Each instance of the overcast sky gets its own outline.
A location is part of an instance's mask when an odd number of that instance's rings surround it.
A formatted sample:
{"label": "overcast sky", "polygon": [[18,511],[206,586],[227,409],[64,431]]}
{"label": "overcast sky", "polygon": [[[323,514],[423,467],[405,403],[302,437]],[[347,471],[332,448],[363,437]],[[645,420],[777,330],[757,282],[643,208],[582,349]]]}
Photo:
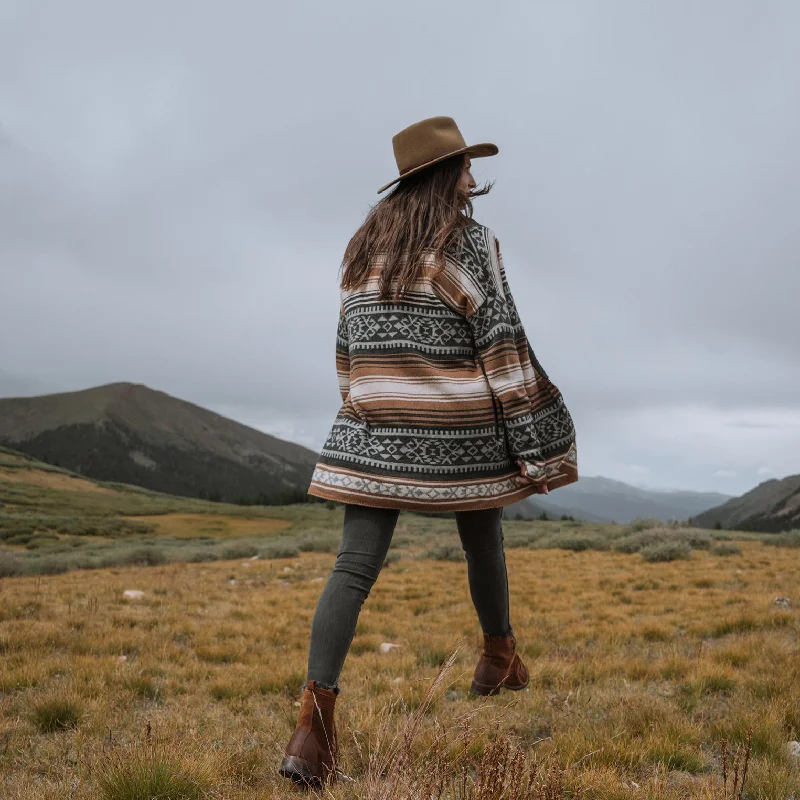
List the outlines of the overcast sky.
{"label": "overcast sky", "polygon": [[603,475],[643,486],[743,493],[766,479],[800,472],[800,6],[795,0],[624,0],[520,2],[301,2],[150,0],[0,0],[0,398],[77,390],[117,381],[139,382],[318,451],[340,405],[334,358],[339,266],[345,246],[385,184],[397,174],[390,137],[406,125],[431,115],[453,115],[468,142],[494,141],[500,154],[473,161],[476,180],[496,180],[492,193],[475,201],[475,218],[498,233],[507,275],[531,345],[574,415],[581,475]]}

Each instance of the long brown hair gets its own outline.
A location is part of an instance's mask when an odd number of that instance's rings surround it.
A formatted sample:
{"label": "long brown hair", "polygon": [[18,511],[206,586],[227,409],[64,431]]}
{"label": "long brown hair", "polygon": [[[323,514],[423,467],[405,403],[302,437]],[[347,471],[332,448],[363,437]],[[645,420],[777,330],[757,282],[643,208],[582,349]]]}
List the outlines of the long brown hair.
{"label": "long brown hair", "polygon": [[483,188],[464,193],[456,187],[464,166],[464,154],[458,154],[402,179],[392,191],[371,208],[364,221],[348,243],[342,262],[341,288],[347,290],[356,289],[365,281],[373,256],[385,255],[380,278],[379,300],[386,300],[392,282],[397,278],[397,286],[391,299],[396,300],[421,276],[424,265],[423,256],[432,251],[439,269],[444,267],[444,253],[460,239],[459,235],[472,219],[472,198],[488,193],[494,182],[486,183]]}

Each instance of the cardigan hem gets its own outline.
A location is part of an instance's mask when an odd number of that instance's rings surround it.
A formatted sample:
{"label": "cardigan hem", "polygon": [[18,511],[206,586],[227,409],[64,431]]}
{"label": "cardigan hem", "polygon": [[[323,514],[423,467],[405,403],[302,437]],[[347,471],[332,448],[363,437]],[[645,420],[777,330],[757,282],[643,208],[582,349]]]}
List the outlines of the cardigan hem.
{"label": "cardigan hem", "polygon": [[[522,486],[517,490],[493,497],[478,497],[471,499],[445,500],[441,499],[428,501],[378,494],[371,494],[339,488],[315,482],[307,489],[307,494],[321,498],[339,502],[381,508],[392,508],[411,511],[438,512],[477,510],[500,507],[512,504],[534,494],[542,494],[541,485],[532,483]],[[578,481],[577,470],[555,476],[547,483],[548,491]]]}

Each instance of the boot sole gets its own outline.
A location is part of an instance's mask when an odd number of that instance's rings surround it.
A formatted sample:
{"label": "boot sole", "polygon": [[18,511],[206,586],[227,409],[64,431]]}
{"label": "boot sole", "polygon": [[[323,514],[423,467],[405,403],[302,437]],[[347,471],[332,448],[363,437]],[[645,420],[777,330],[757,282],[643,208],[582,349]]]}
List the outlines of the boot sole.
{"label": "boot sole", "polygon": [[495,686],[479,683],[473,679],[470,688],[471,693],[483,696],[492,696],[498,694],[503,688],[513,691],[519,691],[529,686],[529,679],[524,685],[510,685],[503,683]]}
{"label": "boot sole", "polygon": [[309,762],[297,756],[287,756],[283,760],[279,768],[279,772],[282,776],[290,779],[296,783],[308,787],[319,788],[324,783],[325,779],[317,774],[313,771]]}

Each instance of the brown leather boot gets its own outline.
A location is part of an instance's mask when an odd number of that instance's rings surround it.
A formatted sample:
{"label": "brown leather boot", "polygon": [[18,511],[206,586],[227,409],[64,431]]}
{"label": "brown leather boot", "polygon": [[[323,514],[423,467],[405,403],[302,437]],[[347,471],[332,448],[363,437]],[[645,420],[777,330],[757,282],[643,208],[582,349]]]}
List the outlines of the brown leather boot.
{"label": "brown leather boot", "polygon": [[335,722],[333,717],[336,698],[341,691],[339,687],[329,690],[317,685],[315,680],[310,680],[305,683],[297,724],[286,748],[283,760],[279,769],[280,774],[298,783],[318,788],[329,780],[335,779],[335,770],[338,759],[338,738]]}
{"label": "brown leather boot", "polygon": [[495,695],[502,688],[513,690],[525,689],[529,683],[529,672],[516,650],[516,639],[514,634],[503,636],[491,636],[484,633],[483,649],[475,671],[470,692],[481,695]]}

